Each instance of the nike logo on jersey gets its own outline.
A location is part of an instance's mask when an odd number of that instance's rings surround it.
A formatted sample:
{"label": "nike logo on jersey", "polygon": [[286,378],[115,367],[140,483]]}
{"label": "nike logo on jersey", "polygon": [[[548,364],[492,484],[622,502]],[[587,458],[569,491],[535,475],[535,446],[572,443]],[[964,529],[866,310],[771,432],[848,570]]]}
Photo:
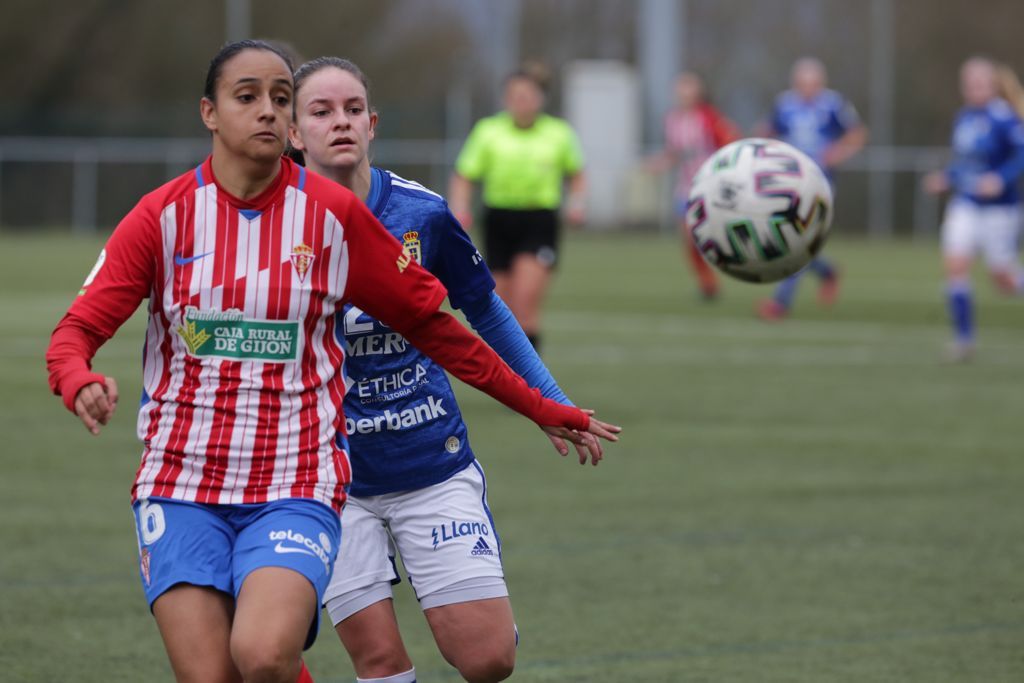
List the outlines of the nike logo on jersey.
{"label": "nike logo on jersey", "polygon": [[316,556],[314,552],[305,548],[300,548],[285,546],[284,547],[280,541],[274,547],[275,552],[280,554],[295,553],[301,553]]}
{"label": "nike logo on jersey", "polygon": [[183,266],[203,258],[213,253],[213,251],[189,257],[184,257],[179,253],[174,254],[174,261],[176,265]]}

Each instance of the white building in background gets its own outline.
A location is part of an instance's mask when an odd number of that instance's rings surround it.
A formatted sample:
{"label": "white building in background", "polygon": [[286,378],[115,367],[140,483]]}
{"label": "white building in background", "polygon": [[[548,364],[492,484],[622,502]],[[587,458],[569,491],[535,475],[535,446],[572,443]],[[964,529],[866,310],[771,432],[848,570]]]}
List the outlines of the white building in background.
{"label": "white building in background", "polygon": [[579,135],[585,157],[588,180],[588,226],[600,229],[621,227],[630,218],[628,208],[632,178],[642,152],[642,110],[637,76],[633,69],[620,61],[582,60],[567,64],[564,74],[563,108],[565,116]]}

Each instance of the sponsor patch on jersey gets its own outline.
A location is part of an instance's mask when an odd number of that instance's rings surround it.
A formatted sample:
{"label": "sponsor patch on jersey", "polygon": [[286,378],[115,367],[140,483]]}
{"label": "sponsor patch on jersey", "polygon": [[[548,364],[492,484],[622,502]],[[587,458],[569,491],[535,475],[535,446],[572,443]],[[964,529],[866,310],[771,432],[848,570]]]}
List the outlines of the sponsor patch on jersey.
{"label": "sponsor patch on jersey", "polygon": [[189,306],[177,330],[190,355],[197,358],[210,357],[238,360],[282,363],[295,362],[298,358],[299,321],[278,321],[247,319],[238,309],[230,309],[226,311],[202,310]]}
{"label": "sponsor patch on jersey", "polygon": [[438,399],[433,396],[428,396],[426,401],[409,408],[396,412],[386,409],[383,413],[371,418],[367,417],[358,419],[346,418],[346,432],[350,435],[379,433],[385,431],[398,431],[423,424],[448,415],[448,411],[443,406],[444,398]]}
{"label": "sponsor patch on jersey", "polygon": [[87,289],[92,283],[105,262],[106,256],[106,252],[104,248],[100,253],[96,262],[86,279],[83,283],[78,293],[79,296],[86,294]]}
{"label": "sponsor patch on jersey", "polygon": [[404,247],[412,258],[418,263],[422,265],[422,261],[421,244],[418,231],[412,230],[404,233],[402,239]]}
{"label": "sponsor patch on jersey", "polygon": [[432,529],[431,536],[433,548],[436,550],[440,544],[446,543],[455,539],[467,536],[478,536],[481,540],[485,536],[490,536],[490,528],[485,522],[475,521],[456,521],[452,520]]}
{"label": "sponsor patch on jersey", "polygon": [[315,257],[313,249],[304,243],[300,243],[293,248],[290,258],[294,270],[300,281],[304,282],[306,275],[310,268]]}

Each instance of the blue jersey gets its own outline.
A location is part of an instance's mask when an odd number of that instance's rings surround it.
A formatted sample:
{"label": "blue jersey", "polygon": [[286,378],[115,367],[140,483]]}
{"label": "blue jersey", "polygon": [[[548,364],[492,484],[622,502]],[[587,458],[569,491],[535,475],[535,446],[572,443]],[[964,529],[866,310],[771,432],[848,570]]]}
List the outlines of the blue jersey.
{"label": "blue jersey", "polygon": [[805,100],[796,91],[790,90],[780,94],[776,100],[772,118],[772,127],[776,136],[807,154],[824,169],[823,157],[825,150],[850,130],[860,125],[860,119],[854,107],[836,91],[824,90],[811,100]]}
{"label": "blue jersey", "polygon": [[[355,496],[369,496],[420,488],[440,483],[469,465],[475,459],[467,439],[467,430],[445,371],[391,329],[354,306],[346,305],[337,322],[337,335],[347,348],[344,369],[348,391],[343,403],[353,476],[350,493]],[[407,248],[408,252],[447,287],[451,306],[458,308],[491,294],[495,283],[479,252],[449,210],[443,198],[420,185],[377,168],[371,168],[371,190],[365,202],[376,217]]]}
{"label": "blue jersey", "polygon": [[[1015,204],[1020,200],[1016,184],[1018,179],[1024,171],[1024,124],[1007,102],[997,98],[983,107],[968,107],[961,110],[956,119],[953,132],[953,159],[947,171],[956,196],[978,204]],[[979,176],[986,173],[998,173],[1004,181],[1004,190],[999,196],[992,198],[978,197],[975,193],[975,184]]]}

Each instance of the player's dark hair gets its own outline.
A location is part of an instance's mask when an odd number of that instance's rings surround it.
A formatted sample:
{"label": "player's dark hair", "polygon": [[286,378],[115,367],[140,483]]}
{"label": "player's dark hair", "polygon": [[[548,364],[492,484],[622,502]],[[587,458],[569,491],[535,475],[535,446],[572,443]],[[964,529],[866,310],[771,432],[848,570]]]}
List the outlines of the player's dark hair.
{"label": "player's dark hair", "polygon": [[210,62],[207,73],[204,89],[204,97],[214,102],[217,83],[223,71],[224,65],[234,57],[245,50],[263,50],[278,55],[285,63],[290,73],[294,68],[290,56],[280,47],[270,42],[261,40],[247,39],[224,44]]}
{"label": "player's dark hair", "polygon": [[302,64],[294,73],[295,90],[297,94],[304,82],[312,75],[326,68],[335,68],[350,73],[362,84],[366,92],[367,104],[370,111],[375,111],[370,104],[370,89],[368,79],[362,70],[353,61],[335,56],[321,56]]}
{"label": "player's dark hair", "polygon": [[542,93],[547,94],[551,79],[551,74],[549,69],[543,64],[539,62],[527,62],[506,76],[502,85],[507,87],[510,82],[517,80],[525,80],[536,86]]}

